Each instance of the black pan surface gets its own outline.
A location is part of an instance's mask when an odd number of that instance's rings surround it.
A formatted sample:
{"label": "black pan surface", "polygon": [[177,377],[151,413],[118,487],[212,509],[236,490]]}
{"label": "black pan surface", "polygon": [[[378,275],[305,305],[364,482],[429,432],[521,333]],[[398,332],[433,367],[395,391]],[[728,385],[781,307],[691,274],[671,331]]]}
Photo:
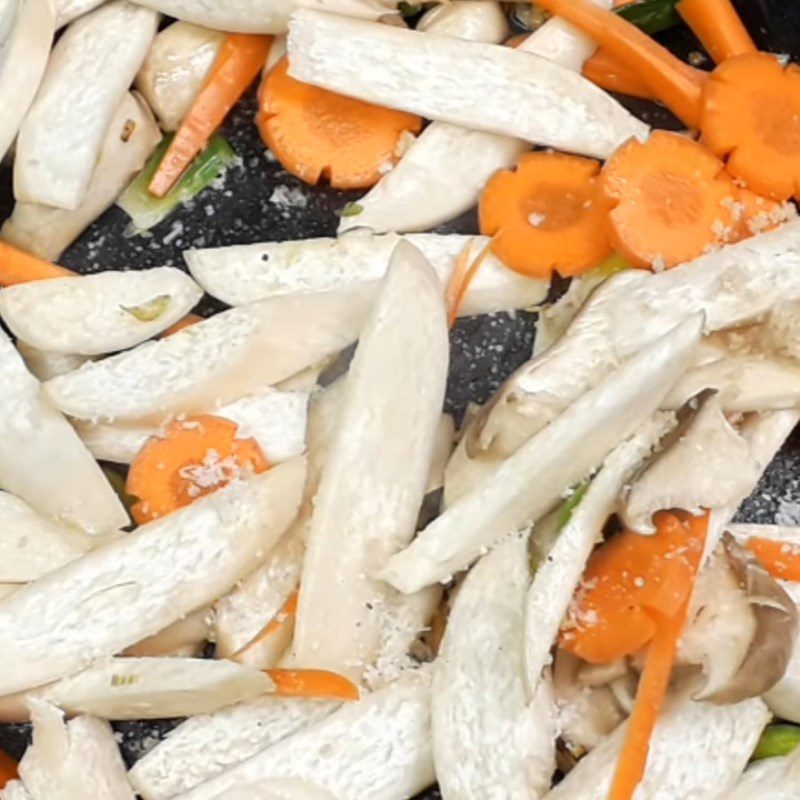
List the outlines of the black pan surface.
{"label": "black pan surface", "polygon": [[[231,116],[223,130],[240,159],[228,172],[221,188],[210,189],[162,223],[147,238],[129,235],[126,214],[114,207],[101,217],[63,257],[62,264],[83,274],[109,269],[143,269],[159,266],[183,266],[182,251],[192,248],[336,235],[337,211],[358,195],[320,187],[310,188],[281,168],[262,143],[253,124],[255,99],[252,93]],[[533,343],[535,314],[520,312],[513,314],[497,314],[460,320],[451,335],[451,362],[445,407],[459,418],[470,401],[485,402],[512,371],[529,357]],[[739,514],[742,521],[766,523],[800,524],[800,431],[795,432]],[[740,0],[740,10],[760,47],[800,58],[800,3],[789,0]],[[131,764],[177,724],[177,720],[115,724],[125,759]],[[0,746],[16,757],[21,757],[30,736],[28,725],[0,725]],[[656,127],[677,128],[677,123],[667,111],[654,105],[620,98],[632,111]],[[662,36],[663,42],[681,58],[702,50],[686,29],[677,28]],[[0,170],[0,220],[5,219],[13,205],[9,172]],[[473,213],[440,227],[441,232],[475,233],[478,227]],[[224,306],[208,298],[200,305],[201,314],[212,314]],[[433,788],[416,800],[434,800],[441,795]]]}

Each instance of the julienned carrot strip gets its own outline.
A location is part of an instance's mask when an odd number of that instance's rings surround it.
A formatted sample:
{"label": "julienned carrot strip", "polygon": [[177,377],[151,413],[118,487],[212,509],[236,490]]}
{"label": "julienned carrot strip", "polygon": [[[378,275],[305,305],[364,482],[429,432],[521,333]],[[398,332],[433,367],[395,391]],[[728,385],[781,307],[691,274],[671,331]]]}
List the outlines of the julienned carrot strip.
{"label": "julienned carrot strip", "polygon": [[656,615],[656,630],[647,652],[644,668],[638,687],[634,707],[628,722],[628,728],[615,772],[608,800],[631,800],[644,775],[653,731],[665,699],[681,633],[688,613],[689,598],[687,597],[678,613],[669,618]]}
{"label": "julienned carrot strip", "polygon": [[358,687],[345,677],[333,672],[318,670],[271,669],[266,672],[276,685],[276,695],[290,697],[302,697],[326,699],[336,699],[346,701],[354,701],[360,699],[360,693]]}
{"label": "julienned carrot strip", "polygon": [[262,472],[270,467],[258,445],[253,439],[236,439],[238,425],[226,419],[210,415],[200,415],[171,423],[162,438],[151,438],[138,455],[129,470],[125,492],[139,500],[131,509],[132,516],[140,524],[156,519],[189,504],[199,497],[219,489],[243,471]]}
{"label": "julienned carrot strip", "polygon": [[202,321],[203,318],[195,314],[190,313],[175,323],[163,332],[162,336],[169,336],[195,324]]}
{"label": "julienned carrot strip", "polygon": [[454,266],[453,272],[446,288],[445,298],[449,325],[451,329],[457,320],[459,311],[470,285],[483,262],[491,251],[492,242],[487,243],[475,259],[471,259],[472,249],[472,244],[470,240],[466,245],[458,257]]}
{"label": "julienned carrot strip", "polygon": [[696,517],[680,512],[661,512],[654,517],[657,531],[653,536],[643,536],[627,531],[618,534],[596,550],[589,561],[566,624],[560,638],[560,646],[591,663],[608,663],[633,653],[648,643],[656,633],[659,617],[675,617],[690,594],[703,549],[707,525],[707,516]]}
{"label": "julienned carrot strip", "polygon": [[597,161],[577,156],[542,151],[522,154],[515,170],[500,170],[489,180],[480,198],[479,215],[481,233],[492,237],[492,252],[511,269],[536,278],[549,279],[556,270],[563,276],[575,276],[591,269],[612,252],[606,237],[607,206],[603,201],[598,188],[597,177],[600,167]]}
{"label": "julienned carrot strip", "polygon": [[418,116],[353,99],[295,80],[288,75],[288,60],[284,57],[268,74],[259,93],[259,112],[257,122],[262,139],[286,169],[309,184],[316,184],[322,176],[327,178],[335,189],[363,189],[374,185],[397,160],[402,137],[408,133],[416,134],[421,130],[422,120]]}
{"label": "julienned carrot strip", "polygon": [[800,582],[800,545],[780,540],[757,537],[748,539],[747,547],[758,559],[767,571],[775,578],[795,582]]}
{"label": "julienned carrot strip", "polygon": [[18,249],[7,243],[0,241],[0,286],[6,287],[25,282],[54,278],[74,277],[75,273],[65,268],[56,265]]}
{"label": "julienned carrot strip", "polygon": [[536,0],[540,5],[552,13],[563,17],[585,32],[588,36],[641,76],[656,98],[662,102],[686,124],[695,129],[700,125],[701,91],[704,74],[683,63],[653,39],[617,14],[601,8],[588,0]]}
{"label": "julienned carrot strip", "polygon": [[609,216],[611,245],[616,250],[638,267],[667,268],[697,258],[705,252],[740,238],[734,215],[737,188],[724,169],[724,164],[702,145],[684,136],[657,130],[645,144],[632,139],[616,151],[606,163],[601,174],[600,183],[604,196],[612,208]]}
{"label": "julienned carrot strip", "polygon": [[0,751],[0,789],[4,788],[9,782],[18,778],[17,763],[14,759],[3,751]]}
{"label": "julienned carrot strip", "polygon": [[755,53],[757,48],[734,8],[730,0],[681,0],[677,5],[678,13],[692,30],[716,63],[721,63],[729,58],[746,53]]}
{"label": "julienned carrot strip", "polygon": [[649,87],[637,73],[620,60],[607,49],[599,48],[584,64],[582,74],[586,78],[598,86],[608,91],[651,100],[653,99],[653,95]]}
{"label": "julienned carrot strip", "polygon": [[235,661],[237,661],[248,652],[261,645],[268,639],[274,636],[284,630],[287,624],[293,624],[296,617],[299,593],[296,591],[291,594],[275,617],[258,633],[245,645],[238,650],[231,658]]}
{"label": "julienned carrot strip", "polygon": [[203,149],[216,129],[220,126],[229,112],[260,72],[267,58],[273,37],[241,34],[228,34],[208,79],[179,128],[149,186],[150,192],[158,198],[167,194],[193,160]]}
{"label": "julienned carrot strip", "polygon": [[800,68],[792,63],[784,68],[772,54],[754,53],[733,57],[718,66],[709,79],[704,90],[701,129],[704,143],[720,158],[727,158],[727,170],[756,193],[780,202],[800,197]]}

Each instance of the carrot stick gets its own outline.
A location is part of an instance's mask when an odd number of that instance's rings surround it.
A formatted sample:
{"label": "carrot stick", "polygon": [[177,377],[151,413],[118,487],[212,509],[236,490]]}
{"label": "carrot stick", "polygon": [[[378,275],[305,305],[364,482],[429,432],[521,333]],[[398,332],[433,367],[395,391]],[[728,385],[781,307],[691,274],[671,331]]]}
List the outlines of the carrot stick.
{"label": "carrot stick", "polygon": [[0,286],[6,287],[25,282],[54,278],[73,277],[75,273],[65,268],[56,265],[20,250],[5,242],[0,241]]}
{"label": "carrot stick", "polygon": [[12,757],[0,750],[0,789],[4,788],[9,782],[18,778],[17,762]]}
{"label": "carrot stick", "polygon": [[584,64],[582,74],[586,78],[607,91],[645,99],[652,100],[653,95],[649,87],[641,78],[637,72],[633,70],[606,49],[600,48]]}
{"label": "carrot stick", "polygon": [[243,471],[263,472],[269,466],[258,444],[252,439],[236,439],[238,425],[226,419],[210,415],[200,415],[172,423],[167,429],[163,438],[151,438],[131,465],[126,484],[126,493],[139,499],[130,510],[137,524],[143,524],[189,504],[199,497],[221,488]]}
{"label": "carrot stick", "polygon": [[149,186],[149,191],[157,197],[162,197],[168,193],[192,161],[205,147],[211,136],[222,123],[229,112],[260,72],[269,53],[272,37],[240,34],[228,34],[207,81],[198,95],[174,137]]}
{"label": "carrot stick", "polygon": [[753,53],[730,58],[715,69],[705,86],[701,128],[704,143],[720,158],[727,158],[727,170],[754,192],[780,202],[800,196],[800,68],[793,64],[784,68],[774,56],[766,53]]}
{"label": "carrot stick", "polygon": [[591,159],[551,152],[540,151],[521,155],[515,170],[499,170],[487,183],[480,199],[479,214],[481,233],[493,237],[491,251],[511,269],[533,277],[548,279],[554,270],[565,276],[579,275],[595,266],[612,252],[606,237],[607,209],[598,188],[599,163]]}
{"label": "carrot stick", "polygon": [[452,274],[446,290],[445,298],[448,316],[448,324],[452,328],[457,320],[459,311],[470,285],[483,262],[491,251],[491,242],[487,243],[482,250],[474,260],[470,260],[472,249],[472,240],[466,244],[458,257]]}
{"label": "carrot stick", "polygon": [[694,129],[700,126],[701,90],[704,74],[683,63],[653,39],[617,14],[601,8],[586,0],[537,0],[542,7],[554,14],[561,16],[582,30],[600,46],[606,49],[640,76],[649,87],[654,97],[663,103],[686,124]]}
{"label": "carrot stick", "polygon": [[363,189],[374,185],[399,158],[399,146],[405,134],[420,132],[422,119],[415,115],[363,102],[297,81],[288,75],[288,60],[284,57],[268,74],[259,93],[259,112],[257,122],[262,139],[286,169],[307,183],[314,185],[324,176],[337,189]]}
{"label": "carrot stick", "polygon": [[638,785],[644,776],[652,734],[665,698],[682,630],[687,617],[689,600],[688,596],[678,613],[671,617],[664,617],[658,620],[655,634],[649,646],[632,713],[629,719],[627,732],[613,780],[608,800],[631,800]]}
{"label": "carrot stick", "polygon": [[266,672],[276,685],[275,693],[280,696],[289,697],[302,697],[351,701],[360,699],[360,693],[358,687],[345,677],[336,673],[320,670],[271,669]]}
{"label": "carrot stick", "polygon": [[721,63],[729,58],[746,53],[754,53],[757,49],[752,39],[729,0],[681,0],[677,5],[678,12],[695,34],[716,63]]}
{"label": "carrot stick", "polygon": [[747,547],[758,559],[767,571],[775,578],[795,582],[800,582],[800,545],[779,540],[757,537],[748,539]]}
{"label": "carrot stick", "polygon": [[632,139],[616,151],[607,162],[601,174],[601,188],[607,201],[612,207],[610,214],[610,240],[614,249],[638,267],[667,268],[693,259],[739,237],[733,211],[737,190],[720,161],[702,145],[686,137],[657,130],[645,144]]}

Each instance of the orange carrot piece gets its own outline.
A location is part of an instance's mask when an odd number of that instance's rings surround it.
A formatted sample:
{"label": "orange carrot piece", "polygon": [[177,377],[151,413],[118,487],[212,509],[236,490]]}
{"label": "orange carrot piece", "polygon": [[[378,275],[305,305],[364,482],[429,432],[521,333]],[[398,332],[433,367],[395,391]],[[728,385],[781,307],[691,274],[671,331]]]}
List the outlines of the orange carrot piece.
{"label": "orange carrot piece", "polygon": [[74,277],[76,273],[18,249],[7,243],[0,241],[0,286],[6,287],[26,282],[53,278]]}
{"label": "orange carrot piece", "polygon": [[617,14],[599,7],[588,0],[537,0],[542,7],[554,14],[561,16],[582,30],[601,47],[606,49],[640,76],[650,89],[655,97],[664,104],[689,127],[698,128],[700,120],[701,89],[705,74],[682,62],[653,39]]}
{"label": "orange carrot piece", "polygon": [[232,660],[237,661],[248,651],[252,650],[262,644],[268,639],[283,630],[286,623],[293,623],[297,613],[299,592],[295,591],[289,597],[274,618],[244,646],[231,656]]}
{"label": "orange carrot piece", "polygon": [[164,337],[169,336],[195,324],[202,321],[203,318],[195,314],[190,313],[165,330],[162,335]]}
{"label": "orange carrot piece", "polygon": [[671,267],[698,257],[708,250],[738,239],[732,208],[737,190],[722,163],[700,144],[684,136],[657,130],[645,144],[632,139],[616,151],[607,162],[601,174],[600,184],[606,199],[613,207],[609,216],[611,245],[635,266],[660,268]]}
{"label": "orange carrot piece", "polygon": [[687,617],[689,600],[688,596],[675,616],[658,618],[655,634],[648,648],[643,672],[640,679],[633,710],[628,722],[628,728],[615,772],[608,800],[631,800],[638,785],[644,776],[652,734],[665,699],[678,647],[678,643]]}
{"label": "orange carrot piece", "polygon": [[708,517],[695,517],[681,513],[661,512],[653,518],[658,532],[651,536],[642,536],[629,531],[622,532],[597,549],[590,559],[566,625],[560,637],[560,646],[591,663],[607,663],[635,652],[649,642],[657,632],[658,616],[671,617],[677,614],[689,595],[702,553]]}
{"label": "orange carrot piece", "polygon": [[654,99],[650,89],[637,72],[621,61],[607,49],[600,48],[584,64],[582,74],[586,78],[607,91],[650,100]]}
{"label": "orange carrot piece", "polygon": [[452,328],[457,320],[460,308],[471,283],[485,259],[491,251],[492,242],[487,243],[482,250],[474,260],[470,260],[472,249],[472,241],[469,241],[459,255],[454,266],[453,272],[446,288],[445,297],[449,326]]}
{"label": "orange carrot piece", "polygon": [[676,7],[679,14],[695,34],[716,63],[721,63],[729,58],[739,55],[756,52],[757,48],[734,8],[730,0],[680,0]]}
{"label": "orange carrot piece", "polygon": [[751,537],[747,543],[747,547],[758,559],[767,571],[775,578],[795,582],[800,582],[800,545],[779,540],[759,537]]}
{"label": "orange carrot piece", "polygon": [[784,68],[774,56],[763,52],[733,57],[716,68],[705,86],[701,129],[704,143],[720,158],[727,158],[727,170],[756,193],[778,201],[785,201],[791,197],[800,198],[800,67],[792,64]]}
{"label": "orange carrot piece", "polygon": [[130,510],[137,524],[143,524],[192,503],[196,499],[221,488],[243,471],[263,472],[269,465],[257,443],[252,439],[236,439],[238,425],[226,419],[210,415],[200,415],[171,423],[162,438],[151,438],[138,455],[129,470],[125,491],[138,500]]}
{"label": "orange carrot piece", "polygon": [[563,276],[575,276],[591,269],[613,252],[606,237],[607,208],[598,190],[597,176],[600,168],[598,161],[582,157],[542,151],[522,154],[515,170],[500,170],[489,180],[480,198],[479,213],[481,234],[493,236],[491,251],[511,269],[536,278],[549,279],[555,269]]}
{"label": "orange carrot piece", "polygon": [[358,687],[345,677],[336,673],[320,670],[271,669],[266,672],[276,685],[275,693],[280,696],[289,697],[301,697],[352,701],[360,699],[360,693]]}
{"label": "orange carrot piece", "polygon": [[4,788],[9,782],[18,778],[17,762],[3,751],[0,751],[0,789]]}
{"label": "orange carrot piece", "polygon": [[259,95],[259,110],[257,122],[262,139],[286,169],[307,183],[314,185],[324,176],[337,189],[363,189],[374,185],[399,158],[398,150],[404,135],[408,133],[416,134],[421,130],[422,120],[418,116],[352,99],[293,79],[288,74],[288,60],[284,57],[270,72],[263,82]]}
{"label": "orange carrot piece", "polygon": [[228,34],[207,80],[175,135],[149,186],[149,190],[155,197],[162,197],[170,191],[188,166],[205,147],[210,137],[222,123],[227,115],[260,72],[267,58],[272,42],[272,36]]}

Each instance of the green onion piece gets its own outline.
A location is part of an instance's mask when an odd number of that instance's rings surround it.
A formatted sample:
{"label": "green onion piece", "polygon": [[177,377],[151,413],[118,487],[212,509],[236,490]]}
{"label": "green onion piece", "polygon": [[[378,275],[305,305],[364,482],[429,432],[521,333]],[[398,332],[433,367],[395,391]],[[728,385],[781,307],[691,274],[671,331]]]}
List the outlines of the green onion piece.
{"label": "green onion piece", "polygon": [[558,512],[558,529],[561,530],[568,524],[574,511],[579,505],[583,499],[590,485],[590,481],[585,481],[577,486],[572,493],[561,506]]}
{"label": "green onion piece", "polygon": [[360,215],[364,210],[363,206],[354,202],[350,202],[339,212],[339,216],[343,218],[352,217]]}
{"label": "green onion piece", "polygon": [[785,724],[776,724],[769,726],[764,730],[753,754],[752,760],[756,760],[790,754],[800,743],[800,726]]}
{"label": "green onion piece", "polygon": [[141,172],[120,197],[116,204],[132,218],[133,227],[137,231],[148,230],[162,221],[180,205],[194,198],[210,185],[235,159],[235,153],[225,139],[218,135],[214,135],[205,149],[197,156],[172,190],[162,198],[156,198],[149,192],[148,187],[173,138],[170,134],[163,139]]}
{"label": "green onion piece", "polygon": [[639,28],[644,32],[651,35],[661,32],[680,24],[681,20],[676,8],[678,0],[636,0],[616,8],[615,12]]}
{"label": "green onion piece", "polygon": [[148,301],[137,306],[121,306],[122,310],[128,313],[140,322],[146,322],[155,321],[165,313],[169,307],[171,299],[170,295],[169,294],[159,295]]}

